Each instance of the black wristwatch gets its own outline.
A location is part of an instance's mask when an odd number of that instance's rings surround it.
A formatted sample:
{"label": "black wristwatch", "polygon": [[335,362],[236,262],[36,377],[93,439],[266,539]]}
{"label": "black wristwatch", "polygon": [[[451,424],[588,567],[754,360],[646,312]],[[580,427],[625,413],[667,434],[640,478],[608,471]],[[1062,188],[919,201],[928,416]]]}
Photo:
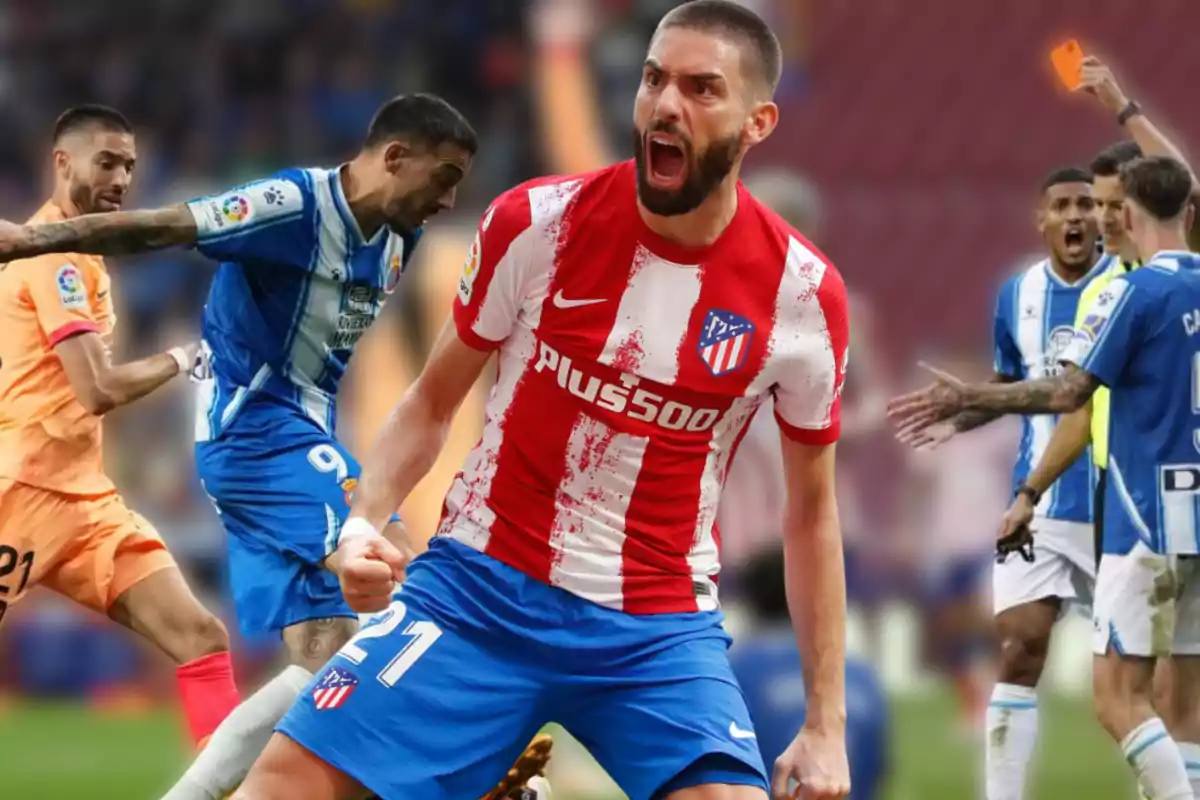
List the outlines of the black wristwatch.
{"label": "black wristwatch", "polygon": [[1041,492],[1030,486],[1026,483],[1022,482],[1017,488],[1015,495],[1018,496],[1024,495],[1029,498],[1031,504],[1035,506],[1039,503],[1042,496]]}
{"label": "black wristwatch", "polygon": [[1118,123],[1123,126],[1133,117],[1141,113],[1141,105],[1134,100],[1130,100],[1120,112],[1117,117]]}

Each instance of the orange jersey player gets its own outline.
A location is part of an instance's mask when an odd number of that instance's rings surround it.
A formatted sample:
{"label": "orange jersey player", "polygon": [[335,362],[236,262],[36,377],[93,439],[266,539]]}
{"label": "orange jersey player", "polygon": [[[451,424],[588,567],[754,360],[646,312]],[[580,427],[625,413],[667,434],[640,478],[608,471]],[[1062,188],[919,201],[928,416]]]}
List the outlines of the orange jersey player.
{"label": "orange jersey player", "polygon": [[[111,364],[109,346],[115,320],[109,277],[101,257],[61,253],[11,262],[0,267],[0,618],[35,585],[41,584],[109,617],[157,645],[179,664],[178,675],[191,731],[198,742],[211,733],[237,701],[226,630],[197,600],[153,527],[126,505],[102,467],[101,416],[110,409],[138,400],[187,370],[194,351],[179,348],[128,364]],[[119,208],[130,183],[136,155],[133,129],[118,112],[97,105],[70,109],[59,118],[53,137],[54,194],[30,222],[48,222]]]}

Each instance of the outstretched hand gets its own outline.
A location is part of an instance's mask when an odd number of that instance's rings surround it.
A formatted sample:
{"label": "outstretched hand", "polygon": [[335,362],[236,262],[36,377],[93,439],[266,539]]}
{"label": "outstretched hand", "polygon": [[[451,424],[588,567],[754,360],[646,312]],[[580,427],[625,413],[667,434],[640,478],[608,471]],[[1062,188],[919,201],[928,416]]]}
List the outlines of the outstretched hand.
{"label": "outstretched hand", "polygon": [[934,377],[934,382],[922,389],[892,399],[888,405],[888,416],[897,430],[896,436],[902,441],[911,442],[923,441],[922,436],[931,428],[963,410],[966,398],[966,384],[955,376],[920,361],[919,366]]}

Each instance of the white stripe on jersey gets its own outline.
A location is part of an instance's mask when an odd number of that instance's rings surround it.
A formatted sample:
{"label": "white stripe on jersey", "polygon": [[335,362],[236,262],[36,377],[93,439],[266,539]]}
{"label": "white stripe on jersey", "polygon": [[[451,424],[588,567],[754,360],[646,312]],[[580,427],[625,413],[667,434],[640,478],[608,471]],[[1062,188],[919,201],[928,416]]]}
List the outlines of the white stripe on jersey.
{"label": "white stripe on jersey", "polygon": [[[219,398],[218,386],[216,377],[211,375],[205,380],[198,382],[195,390],[196,404],[194,424],[194,442],[209,442],[214,435],[213,417]],[[230,401],[225,405],[218,423],[218,429],[223,429],[251,396],[263,387],[272,374],[269,364],[263,364],[252,378],[249,387],[238,387]]]}
{"label": "white stripe on jersey", "polygon": [[[1018,349],[1024,359],[1027,379],[1036,379],[1046,377],[1044,353],[1047,346],[1047,327],[1050,274],[1049,263],[1043,260],[1026,271],[1019,281],[1015,297],[1016,307],[1014,311],[1015,329],[1014,334]],[[1028,415],[1031,434],[1029,458],[1031,469],[1039,463],[1052,436],[1057,418],[1054,414]],[[1054,496],[1058,486],[1057,481],[1040,501],[1036,509],[1039,514],[1046,515],[1054,503]]]}
{"label": "white stripe on jersey", "polygon": [[[789,246],[776,297],[775,313],[768,346],[768,368],[773,363],[791,363],[788,355],[811,350],[813,340],[829,341],[828,328],[816,294],[825,273],[825,262],[794,237],[789,237]],[[761,396],[781,380],[774,370],[763,368],[744,392],[748,396]],[[828,362],[813,367],[814,383],[811,389],[825,393],[827,389],[815,378],[827,375],[831,381],[836,369],[832,348],[827,349]],[[829,421],[827,416],[824,421],[804,421],[807,425],[789,421],[794,427],[820,427]],[[796,302],[797,297],[807,297],[807,302]],[[780,404],[776,399],[776,411]]]}
{"label": "white stripe on jersey", "polygon": [[1197,527],[1197,495],[1193,492],[1177,492],[1163,491],[1163,465],[1159,464],[1157,480],[1159,488],[1158,497],[1165,551],[1174,554],[1198,554]]}
{"label": "white stripe on jersey", "polygon": [[[480,441],[467,455],[462,469],[456,477],[447,493],[445,502],[448,513],[444,515],[438,535],[448,535],[481,552],[486,549],[496,514],[487,503],[495,476],[505,427],[492,421],[502,422],[520,384],[533,364],[537,351],[537,338],[532,330],[519,325],[504,347],[499,350],[498,379],[490,394],[485,411],[485,423]],[[466,479],[468,475],[474,477],[469,484]]]}
{"label": "white stripe on jersey", "polygon": [[[641,468],[649,437],[618,434],[603,423],[581,414],[575,423],[565,448],[564,479],[556,499],[556,515],[549,539],[557,561],[551,567],[551,583],[577,595],[617,609],[622,608],[622,561],[625,541],[626,515]],[[634,264],[599,361],[611,366],[625,350],[636,349],[638,362],[636,371],[651,380],[673,385],[678,372],[679,354],[700,289],[700,270],[665,261],[639,246],[634,256]],[[657,310],[647,316],[646,308]]]}
{"label": "white stripe on jersey", "polygon": [[[638,244],[628,285],[621,297],[618,312],[599,359],[600,363],[611,366],[631,349],[639,354],[636,370],[622,367],[623,371],[635,371],[647,379],[673,386],[679,369],[679,350],[686,335],[689,321],[701,289],[701,271],[693,265],[678,265],[660,258]],[[650,316],[644,312],[648,307],[656,310]],[[635,327],[641,319],[643,327]]]}
{"label": "white stripe on jersey", "polygon": [[[550,280],[556,268],[557,236],[562,232],[558,221],[581,184],[577,181],[567,186],[539,187],[530,191],[531,225],[513,240],[508,250],[496,265],[492,279],[520,283],[529,272],[536,276],[524,293],[489,291],[472,329],[485,339],[498,340],[497,319],[504,320],[504,312],[499,306],[506,294],[525,297],[520,322],[499,352],[498,379],[491,392],[485,411],[485,424],[481,440],[469,454],[446,496],[447,513],[437,535],[448,535],[482,552],[487,546],[495,516],[486,501],[490,495],[504,432],[503,420],[521,381],[533,365],[537,352],[536,330],[540,322],[542,306],[549,293]],[[452,524],[458,515],[472,524]],[[547,239],[546,246],[536,247],[540,237]],[[477,476],[469,485],[463,477]]]}
{"label": "white stripe on jersey", "polygon": [[[1128,489],[1119,465],[1110,451],[1108,463],[1108,476],[1129,518],[1133,523],[1139,534],[1148,547],[1158,553],[1161,549],[1160,544],[1146,523],[1142,518]],[[1184,552],[1196,552],[1195,538]]]}
{"label": "white stripe on jersey", "polygon": [[604,423],[580,414],[570,435],[564,453],[564,474],[555,500],[556,512],[550,536],[552,555],[550,583],[578,596],[620,610],[623,605],[622,560],[626,535],[626,515],[641,469],[649,438],[615,432]]}
{"label": "white stripe on jersey", "polygon": [[348,275],[348,232],[336,205],[330,180],[337,180],[336,170],[308,170],[317,207],[316,219],[318,244],[316,259],[305,286],[302,302],[298,304],[293,323],[285,376],[301,390],[299,399],[308,415],[324,428],[328,415],[328,398],[322,403],[316,402],[305,390],[315,387],[326,367],[328,352],[327,345],[336,327],[343,304],[343,281]]}
{"label": "white stripe on jersey", "polygon": [[717,588],[714,578],[720,570],[719,550],[714,532],[723,486],[733,454],[733,446],[740,432],[761,405],[761,397],[743,397],[734,400],[725,416],[714,428],[704,469],[701,478],[699,502],[694,540],[687,559],[693,579],[705,581],[708,585],[708,593],[698,592],[696,598],[699,611],[714,610],[719,607]]}

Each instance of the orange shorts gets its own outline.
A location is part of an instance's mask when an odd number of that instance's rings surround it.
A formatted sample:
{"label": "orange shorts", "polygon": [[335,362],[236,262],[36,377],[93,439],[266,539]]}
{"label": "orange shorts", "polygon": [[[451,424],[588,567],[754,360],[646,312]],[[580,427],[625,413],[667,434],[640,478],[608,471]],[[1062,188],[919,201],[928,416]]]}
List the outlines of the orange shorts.
{"label": "orange shorts", "polygon": [[79,496],[63,494],[0,478],[0,622],[7,608],[35,586],[40,584],[103,614],[124,591],[151,575],[176,564],[150,522],[128,508],[116,491],[98,496]]}

